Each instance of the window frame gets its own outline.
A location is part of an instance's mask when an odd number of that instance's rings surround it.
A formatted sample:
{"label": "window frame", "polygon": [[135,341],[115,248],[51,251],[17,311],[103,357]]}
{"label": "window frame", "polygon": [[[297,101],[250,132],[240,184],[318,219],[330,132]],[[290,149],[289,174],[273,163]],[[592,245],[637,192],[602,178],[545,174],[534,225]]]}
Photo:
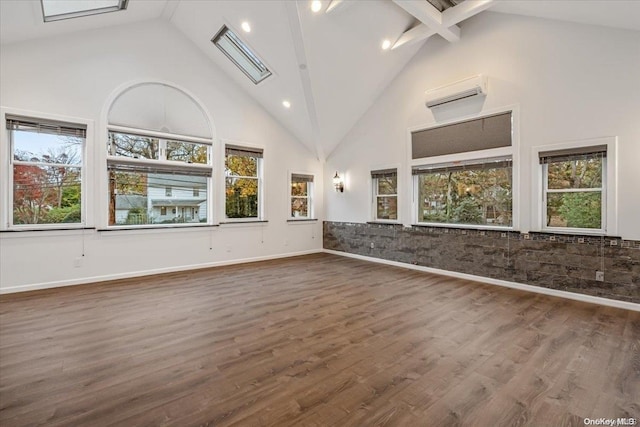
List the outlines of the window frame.
{"label": "window frame", "polygon": [[43,0],[40,0],[40,10],[41,8],[44,23],[89,16],[126,10],[128,5],[128,0],[119,0],[117,5],[98,8],[71,11],[53,15],[47,15],[45,6]]}
{"label": "window frame", "polygon": [[[409,174],[407,180],[411,193],[411,203],[407,206],[411,210],[407,218],[411,219],[408,226],[423,226],[505,231],[518,230],[520,226],[520,210],[522,194],[520,187],[520,107],[517,103],[493,109],[484,110],[479,113],[442,121],[425,124],[408,128],[406,134],[406,157],[410,170],[417,166],[434,166],[448,163],[473,161],[510,156],[512,161],[512,226],[498,226],[494,225],[418,222],[418,180],[417,175]],[[510,146],[423,158],[412,159],[412,133],[418,131],[460,123],[508,112],[511,112],[512,123],[511,130],[511,142]]]}
{"label": "window frame", "polygon": [[[149,229],[187,227],[200,227],[204,225],[215,225],[215,214],[213,209],[214,179],[215,175],[214,156],[214,138],[206,138],[141,129],[115,125],[106,125],[105,137],[107,152],[105,165],[106,195],[110,197],[109,184],[109,164],[117,164],[143,168],[148,167],[161,167],[181,169],[191,169],[211,173],[207,180],[207,218],[207,222],[177,223],[164,224],[160,223],[146,224],[109,224],[109,204],[106,205],[105,227],[110,230],[127,229]],[[113,155],[110,150],[109,132],[120,133],[158,139],[158,159],[135,158]],[[207,163],[190,163],[177,160],[166,160],[166,141],[174,141],[206,145],[207,149]],[[167,187],[164,188],[166,195]]]}
{"label": "window frame", "polygon": [[[0,132],[0,152],[7,156],[0,156],[4,173],[0,173],[0,187],[5,195],[0,199],[6,208],[0,210],[0,230],[21,231],[40,231],[77,229],[90,228],[94,226],[93,217],[93,190],[90,195],[87,190],[92,182],[90,178],[94,169],[93,158],[93,133],[94,125],[92,120],[77,117],[65,116],[41,112],[0,107],[0,115],[2,122],[2,132]],[[29,224],[13,224],[13,184],[14,161],[13,156],[13,140],[12,131],[6,128],[7,116],[19,116],[39,121],[47,121],[62,122],[87,128],[81,151],[81,161],[80,168],[81,174],[80,185],[81,221],[77,223]]]}
{"label": "window frame", "polygon": [[[264,146],[257,144],[227,140],[223,140],[220,146],[220,163],[221,177],[220,206],[219,214],[221,219],[220,224],[245,223],[257,223],[266,222],[266,207],[264,191],[265,187],[265,176],[264,172],[266,157]],[[231,146],[241,148],[245,148],[248,150],[258,150],[262,152],[262,157],[259,158],[256,166],[257,170],[257,177],[232,176],[238,178],[249,178],[258,180],[258,217],[234,218],[228,218],[226,215],[226,180],[228,177],[225,172],[226,168],[226,150],[227,146]]]}
{"label": "window frame", "polygon": [[[316,219],[315,214],[315,197],[314,193],[315,189],[316,178],[315,174],[309,172],[291,171],[288,174],[288,192],[287,219],[291,221],[307,221]],[[304,175],[311,176],[312,180],[307,183],[307,196],[293,196],[292,194],[293,175]],[[292,215],[291,208],[291,204],[294,198],[300,199],[307,198],[307,216],[300,216],[296,217]]]}
{"label": "window frame", "polygon": [[[401,223],[402,211],[400,203],[401,198],[400,195],[401,177],[399,173],[400,169],[399,165],[395,165],[376,167],[370,168],[369,177],[370,181],[371,201],[371,222],[380,223],[397,224]],[[395,169],[396,177],[396,194],[380,195],[378,193],[378,184],[377,186],[378,178],[373,178],[372,173],[381,170],[388,170],[391,169]],[[396,197],[396,219],[385,219],[377,217],[377,205],[378,197]]]}
{"label": "window frame", "polygon": [[[604,137],[599,138],[560,142],[532,147],[532,192],[533,196],[532,211],[532,230],[560,234],[597,235],[617,235],[617,137]],[[548,187],[548,165],[539,162],[541,152],[602,146],[606,144],[607,154],[603,159],[602,181],[601,186],[602,199],[601,228],[597,229],[568,227],[550,227],[546,225],[546,215]],[[552,191],[553,193],[564,192],[579,192],[570,190],[568,191]],[[579,189],[580,193],[588,189]]]}

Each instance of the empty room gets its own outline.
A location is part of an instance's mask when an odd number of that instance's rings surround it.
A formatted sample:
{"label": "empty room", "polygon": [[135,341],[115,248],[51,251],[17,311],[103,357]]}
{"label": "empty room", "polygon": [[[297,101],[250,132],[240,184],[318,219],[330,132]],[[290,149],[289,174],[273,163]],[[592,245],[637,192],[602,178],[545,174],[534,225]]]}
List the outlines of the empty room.
{"label": "empty room", "polygon": [[623,0],[0,0],[0,426],[41,426],[634,426],[640,418],[640,1]]}

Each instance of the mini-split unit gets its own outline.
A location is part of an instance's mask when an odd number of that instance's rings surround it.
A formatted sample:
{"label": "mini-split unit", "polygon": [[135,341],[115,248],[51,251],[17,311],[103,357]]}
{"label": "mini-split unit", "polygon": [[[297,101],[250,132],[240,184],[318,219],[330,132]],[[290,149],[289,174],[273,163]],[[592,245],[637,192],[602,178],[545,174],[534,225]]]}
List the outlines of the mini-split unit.
{"label": "mini-split unit", "polygon": [[482,75],[479,75],[457,81],[450,84],[426,91],[426,107],[431,108],[440,106],[465,99],[475,98],[479,96],[485,96],[487,93],[487,77]]}

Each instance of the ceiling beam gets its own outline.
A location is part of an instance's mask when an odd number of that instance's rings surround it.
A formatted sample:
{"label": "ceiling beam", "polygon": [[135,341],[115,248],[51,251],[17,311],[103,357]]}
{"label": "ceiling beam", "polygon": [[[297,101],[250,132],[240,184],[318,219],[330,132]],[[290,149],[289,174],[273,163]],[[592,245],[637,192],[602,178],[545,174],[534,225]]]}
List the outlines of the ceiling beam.
{"label": "ceiling beam", "polygon": [[320,129],[319,124],[308,66],[306,51],[304,44],[300,14],[298,2],[289,1],[285,3],[296,59],[299,66],[299,72],[300,80],[304,94],[306,107],[311,127],[312,134],[311,137],[316,156],[323,163],[325,159],[324,148],[320,141]]}
{"label": "ceiling beam", "polygon": [[344,0],[331,0],[325,11],[325,13],[330,13],[340,7],[344,5]]}
{"label": "ceiling beam", "polygon": [[442,14],[432,5],[427,1],[403,0],[392,0],[398,5],[421,22],[450,42],[457,42],[460,38],[460,28],[456,25],[446,25],[443,23]]}
{"label": "ceiling beam", "polygon": [[404,32],[392,47],[392,50],[400,47],[405,45],[409,45],[423,40],[430,37],[437,33],[424,24],[419,24]]}
{"label": "ceiling beam", "polygon": [[489,8],[494,4],[494,0],[479,0],[473,1],[467,0],[453,7],[446,9],[442,14],[442,21],[445,26],[449,25],[449,26],[457,24]]}

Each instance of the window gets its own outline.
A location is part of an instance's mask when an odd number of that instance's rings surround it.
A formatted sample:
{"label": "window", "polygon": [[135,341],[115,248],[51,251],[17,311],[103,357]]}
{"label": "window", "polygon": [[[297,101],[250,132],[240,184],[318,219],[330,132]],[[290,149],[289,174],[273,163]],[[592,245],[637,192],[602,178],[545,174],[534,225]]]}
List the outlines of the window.
{"label": "window", "polygon": [[77,124],[18,116],[6,115],[6,125],[9,133],[10,157],[12,171],[10,178],[12,189],[10,196],[12,208],[9,215],[9,225],[31,227],[37,223],[38,228],[59,228],[61,224],[82,224],[84,220],[82,205],[84,195],[82,182],[84,153],[86,136],[86,125]]}
{"label": "window", "polygon": [[601,231],[605,229],[606,197],[605,191],[606,185],[606,171],[607,145],[596,145],[598,146],[579,147],[550,151],[542,151],[538,153],[543,175],[543,203],[542,216],[544,220],[543,229],[584,229],[594,231]]}
{"label": "window", "polygon": [[44,22],[48,22],[97,14],[122,10],[126,9],[128,0],[77,0],[71,1],[49,0],[41,0]]}
{"label": "window", "polygon": [[397,169],[385,169],[371,172],[373,186],[374,204],[373,210],[374,216],[373,220],[384,220],[394,221],[398,219],[398,207],[397,184]]}
{"label": "window", "polygon": [[462,225],[486,227],[513,227],[513,180],[512,113],[511,111],[412,132],[411,139],[413,185],[414,189],[414,210],[415,222],[419,224],[429,224]]}
{"label": "window", "polygon": [[312,209],[312,196],[314,179],[313,175],[292,173],[291,176],[290,201],[290,218],[308,219],[312,218],[313,214]]}
{"label": "window", "polygon": [[200,195],[200,189],[196,187],[193,188],[193,194],[192,192],[193,197],[199,197]]}
{"label": "window", "polygon": [[258,84],[272,74],[270,70],[265,65],[263,61],[232,31],[226,25],[225,24],[211,41],[241,70],[246,74],[254,84]]}
{"label": "window", "polygon": [[[127,133],[110,129],[109,134],[109,142],[107,159],[109,180],[109,226],[139,226],[161,224],[189,224],[210,222],[208,203],[209,186],[212,174],[210,155],[210,142],[204,139],[154,132],[150,135]],[[198,196],[194,196],[194,188],[198,189]]]}
{"label": "window", "polygon": [[461,162],[431,165],[423,167],[414,167],[413,172],[417,188],[417,223],[433,223],[508,226],[512,226],[512,163],[510,157],[506,158],[483,159]]}
{"label": "window", "polygon": [[261,185],[263,149],[226,145],[225,150],[225,211],[227,219],[261,219],[262,192]]}

